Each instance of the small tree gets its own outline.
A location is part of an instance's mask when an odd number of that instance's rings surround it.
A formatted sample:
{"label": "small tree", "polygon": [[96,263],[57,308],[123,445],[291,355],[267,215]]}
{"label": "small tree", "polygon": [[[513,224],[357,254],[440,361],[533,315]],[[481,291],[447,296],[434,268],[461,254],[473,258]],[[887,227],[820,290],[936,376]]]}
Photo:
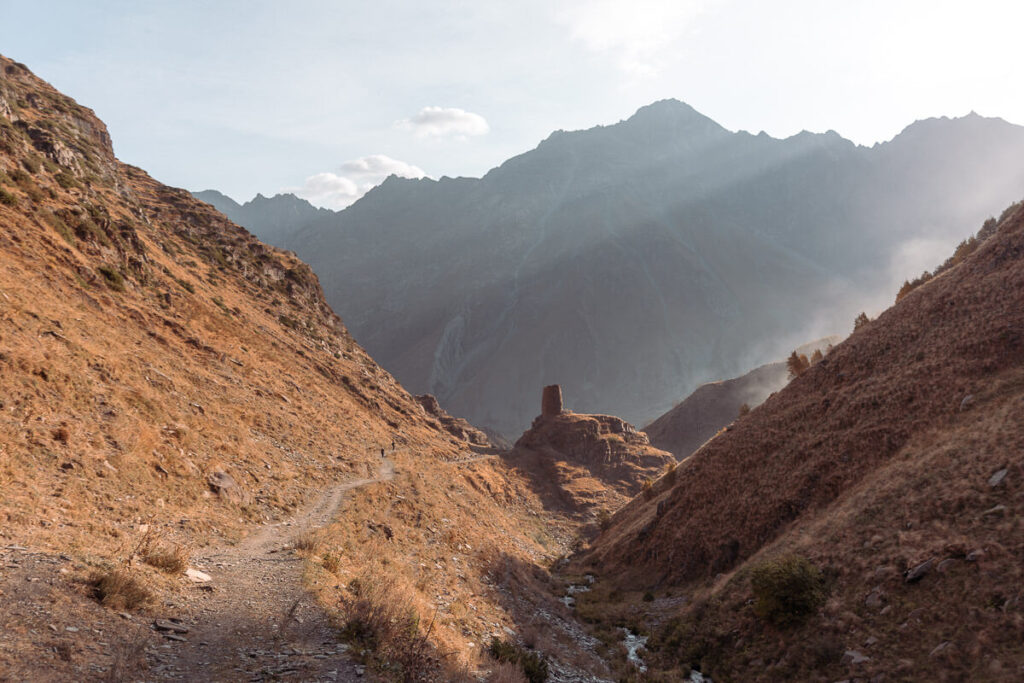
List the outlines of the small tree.
{"label": "small tree", "polygon": [[751,411],[750,407],[748,403],[743,403],[739,409],[738,417],[742,418],[747,415]]}
{"label": "small tree", "polygon": [[787,360],[787,365],[789,372],[789,378],[793,379],[803,374],[810,366],[810,362],[805,354],[797,354],[795,349]]}
{"label": "small tree", "polygon": [[823,352],[819,349],[815,349],[810,358],[810,364],[815,365],[823,359]]}
{"label": "small tree", "polygon": [[860,312],[857,316],[854,321],[854,331],[856,331],[870,322],[870,320],[864,312]]}

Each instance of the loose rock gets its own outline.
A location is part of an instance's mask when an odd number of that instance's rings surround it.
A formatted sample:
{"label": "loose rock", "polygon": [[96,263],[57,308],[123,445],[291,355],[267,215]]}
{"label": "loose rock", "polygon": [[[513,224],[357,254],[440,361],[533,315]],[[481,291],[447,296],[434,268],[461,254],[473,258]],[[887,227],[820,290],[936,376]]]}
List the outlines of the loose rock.
{"label": "loose rock", "polygon": [[931,571],[933,564],[933,560],[930,559],[918,565],[904,574],[905,581],[908,583],[915,583],[919,581],[927,574]]}

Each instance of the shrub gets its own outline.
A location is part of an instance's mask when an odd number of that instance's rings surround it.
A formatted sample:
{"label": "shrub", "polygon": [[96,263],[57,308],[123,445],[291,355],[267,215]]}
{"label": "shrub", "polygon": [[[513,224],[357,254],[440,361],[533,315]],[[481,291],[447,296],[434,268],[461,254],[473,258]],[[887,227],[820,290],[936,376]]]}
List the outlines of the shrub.
{"label": "shrub", "polygon": [[121,292],[125,290],[124,279],[120,272],[111,266],[103,265],[97,268],[98,272],[102,275],[108,286],[113,290]]}
{"label": "shrub", "polygon": [[88,583],[92,590],[92,596],[103,605],[115,609],[133,609],[143,606],[152,600],[152,593],[138,580],[125,570],[114,569],[107,571],[97,571],[90,576]]}
{"label": "shrub", "polygon": [[529,683],[544,683],[547,679],[549,674],[547,662],[543,655],[538,652],[528,650],[511,641],[492,638],[487,651],[497,662],[518,664]]}
{"label": "shrub", "polygon": [[748,403],[744,403],[739,407],[738,417],[743,417],[750,413],[750,407]]}
{"label": "shrub", "polygon": [[754,568],[751,573],[751,583],[755,600],[754,611],[758,617],[778,626],[784,626],[800,623],[820,609],[825,600],[824,579],[820,570],[805,558],[797,556],[788,556],[764,562]]}
{"label": "shrub", "polygon": [[73,233],[69,226],[58,216],[52,213],[45,213],[45,219],[69,244],[74,245],[75,241],[75,238]]}
{"label": "shrub", "polygon": [[814,365],[821,361],[825,357],[820,349],[815,349],[810,358],[810,365]]}
{"label": "shrub", "polygon": [[604,508],[600,508],[597,513],[597,521],[599,528],[603,531],[607,530],[610,527],[612,518],[610,512]]}
{"label": "shrub", "polygon": [[803,374],[810,366],[810,362],[805,354],[798,354],[794,349],[787,361],[787,367],[789,371],[789,377],[791,380]]}
{"label": "shrub", "polygon": [[55,175],[55,180],[62,188],[67,189],[74,187],[78,187],[79,185],[73,175],[65,171],[61,171]]}
{"label": "shrub", "polygon": [[642,487],[642,492],[645,500],[649,500],[653,498],[654,492],[653,483],[652,479],[648,478],[644,480]]}
{"label": "shrub", "polygon": [[868,324],[870,320],[864,312],[862,312],[854,319],[854,331],[855,331]]}
{"label": "shrub", "polygon": [[0,187],[0,203],[9,206],[14,206],[18,204],[16,196],[12,194],[2,187]]}

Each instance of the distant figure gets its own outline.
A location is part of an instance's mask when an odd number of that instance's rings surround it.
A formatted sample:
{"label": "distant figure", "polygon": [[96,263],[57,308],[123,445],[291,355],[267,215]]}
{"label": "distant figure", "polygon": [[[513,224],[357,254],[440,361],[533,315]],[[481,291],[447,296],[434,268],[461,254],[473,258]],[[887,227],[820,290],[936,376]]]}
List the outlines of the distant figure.
{"label": "distant figure", "polygon": [[392,451],[395,451],[396,449],[396,443],[394,439],[392,442]]}
{"label": "distant figure", "polygon": [[380,453],[381,451],[381,458],[384,459],[385,457],[385,450],[382,446]]}

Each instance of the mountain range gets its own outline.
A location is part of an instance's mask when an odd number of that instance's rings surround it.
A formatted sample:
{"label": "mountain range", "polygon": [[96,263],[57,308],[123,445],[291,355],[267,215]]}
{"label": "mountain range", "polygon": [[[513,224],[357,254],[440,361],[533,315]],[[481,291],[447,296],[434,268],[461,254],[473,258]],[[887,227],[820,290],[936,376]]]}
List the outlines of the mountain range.
{"label": "mountain range", "polygon": [[264,239],[295,252],[317,271],[329,300],[367,350],[413,392],[434,394],[449,412],[514,438],[530,422],[536,387],[558,382],[579,411],[618,414],[639,425],[657,417],[703,382],[734,376],[784,355],[808,338],[846,331],[858,310],[890,301],[915,255],[936,242],[944,253],[967,234],[961,232],[1017,198],[1024,185],[1024,127],[976,115],[918,121],[887,143],[860,147],[834,133],[802,133],[786,139],[729,131],[680,101],[666,100],[642,108],[626,121],[587,130],[554,133],[532,150],[509,160],[480,178],[402,179],[393,176],[341,213],[319,210],[292,196],[261,197],[241,206],[215,192],[197,194]]}

